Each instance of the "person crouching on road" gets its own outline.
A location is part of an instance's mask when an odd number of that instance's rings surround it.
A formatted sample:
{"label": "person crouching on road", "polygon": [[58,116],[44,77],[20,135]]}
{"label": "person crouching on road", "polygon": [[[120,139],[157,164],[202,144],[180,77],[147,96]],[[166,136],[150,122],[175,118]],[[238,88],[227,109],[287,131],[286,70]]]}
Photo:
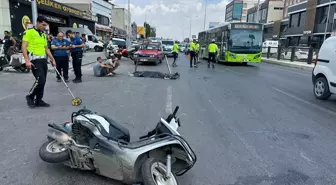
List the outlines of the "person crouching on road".
{"label": "person crouching on road", "polygon": [[118,59],[112,60],[114,59],[109,59],[109,61],[105,63],[103,63],[103,61],[101,57],[98,57],[97,60],[97,64],[96,62],[93,66],[93,69],[94,75],[98,77],[111,76],[115,74],[114,72],[118,67],[120,65]]}
{"label": "person crouching on road", "polygon": [[197,67],[197,62],[195,57],[196,45],[195,47],[196,40],[194,39],[190,44],[189,53],[190,51],[190,68],[191,68],[193,67],[192,63],[193,65],[193,60],[194,62],[194,66],[196,69]]}
{"label": "person crouching on road", "polygon": [[51,66],[56,66],[55,61],[48,47],[47,36],[44,31],[48,25],[46,19],[42,16],[38,16],[36,26],[33,28],[26,30],[23,35],[22,44],[22,51],[24,58],[26,67],[29,69],[32,69],[32,72],[36,80],[28,95],[26,97],[27,103],[30,108],[39,107],[50,107],[50,105],[42,100],[44,92],[44,89],[46,81],[48,68],[47,63],[48,63],[47,54],[50,59]]}
{"label": "person crouching on road", "polygon": [[209,55],[208,64],[208,68],[210,68],[210,62],[213,62],[212,67],[213,68],[215,68],[216,59],[218,52],[218,48],[217,44],[216,44],[214,39],[213,38],[212,43],[209,44],[208,49]]}
{"label": "person crouching on road", "polygon": [[[53,39],[51,43],[51,47],[53,51],[53,55],[55,59],[56,63],[56,67],[59,72],[63,77],[65,81],[66,82],[70,81],[68,80],[69,76],[68,77],[69,63],[69,59],[67,51],[69,49],[70,43],[65,38],[64,40],[64,35],[61,31],[57,34],[57,38]],[[56,79],[57,77],[57,82],[61,82],[61,77],[57,74]]]}
{"label": "person crouching on road", "polygon": [[82,65],[83,49],[85,46],[85,44],[83,43],[81,38],[73,33],[70,29],[66,32],[66,36],[70,38],[71,42],[70,49],[72,60],[73,67],[76,78],[72,81],[75,83],[81,83],[82,81],[82,71],[81,69]]}
{"label": "person crouching on road", "polygon": [[173,53],[174,61],[172,65],[173,67],[177,67],[176,62],[177,57],[178,59],[178,55],[179,47],[176,41],[175,40],[173,47]]}

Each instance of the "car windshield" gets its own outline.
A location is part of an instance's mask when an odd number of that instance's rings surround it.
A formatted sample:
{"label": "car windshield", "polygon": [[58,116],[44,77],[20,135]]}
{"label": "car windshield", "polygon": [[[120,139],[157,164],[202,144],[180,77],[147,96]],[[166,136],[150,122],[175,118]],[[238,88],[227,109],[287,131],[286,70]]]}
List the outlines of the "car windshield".
{"label": "car windshield", "polygon": [[158,48],[158,46],[157,45],[153,45],[149,44],[147,45],[141,45],[140,48],[142,50],[157,50]]}
{"label": "car windshield", "polygon": [[165,45],[174,45],[174,42],[172,41],[162,41],[162,44]]}
{"label": "car windshield", "polygon": [[231,52],[238,53],[256,53],[261,51],[262,45],[262,31],[260,30],[231,30],[230,36],[230,40],[229,44]]}
{"label": "car windshield", "polygon": [[125,41],[117,40],[112,40],[113,45],[124,46],[126,46],[126,42]]}

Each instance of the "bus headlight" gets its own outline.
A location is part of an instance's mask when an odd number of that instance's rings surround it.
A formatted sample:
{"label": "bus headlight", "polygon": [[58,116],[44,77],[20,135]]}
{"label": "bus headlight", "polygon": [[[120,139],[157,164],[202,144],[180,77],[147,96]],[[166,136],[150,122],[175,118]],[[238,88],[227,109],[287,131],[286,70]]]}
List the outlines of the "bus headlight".
{"label": "bus headlight", "polygon": [[235,59],[236,58],[236,54],[230,53],[230,57],[234,58]]}
{"label": "bus headlight", "polygon": [[254,59],[257,59],[261,57],[261,54],[259,54],[255,56]]}

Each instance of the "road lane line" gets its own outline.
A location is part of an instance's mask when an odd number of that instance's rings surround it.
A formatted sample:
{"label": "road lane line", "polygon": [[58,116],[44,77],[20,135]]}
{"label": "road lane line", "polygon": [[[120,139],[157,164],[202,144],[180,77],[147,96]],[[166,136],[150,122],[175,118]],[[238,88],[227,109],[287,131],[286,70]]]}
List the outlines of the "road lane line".
{"label": "road lane line", "polygon": [[166,113],[171,114],[172,112],[172,86],[168,86],[167,88],[167,92],[166,107]]}
{"label": "road lane line", "polygon": [[[255,147],[252,146],[248,144],[248,142],[241,136],[232,128],[228,126],[225,126],[230,130],[234,132],[234,133],[247,149],[255,158],[261,162],[261,166],[263,169],[268,175],[270,178],[272,175],[272,173],[267,169],[268,167],[267,165],[258,154],[255,148]],[[219,114],[221,118],[221,120],[224,120],[225,122],[225,118],[222,115],[219,109],[213,104],[211,100],[209,100],[209,102],[212,106]]]}
{"label": "road lane line", "polygon": [[15,95],[16,94],[11,94],[0,98],[0,100],[3,100],[11,97]]}
{"label": "road lane line", "polygon": [[[295,74],[301,75],[304,76],[311,76],[311,74],[301,73],[296,71],[292,71],[287,69],[285,69],[281,67],[276,67],[272,65],[271,66],[270,64],[271,68],[276,69],[280,69],[280,70]],[[263,68],[266,70],[268,69]],[[268,63],[267,65],[269,65]]]}
{"label": "road lane line", "polygon": [[271,88],[277,91],[294,99],[301,102],[313,107],[320,110],[320,111],[328,113],[336,117],[336,112],[330,111],[332,110],[327,109],[315,104],[308,101],[302,99],[292,94],[279,89],[274,87]]}

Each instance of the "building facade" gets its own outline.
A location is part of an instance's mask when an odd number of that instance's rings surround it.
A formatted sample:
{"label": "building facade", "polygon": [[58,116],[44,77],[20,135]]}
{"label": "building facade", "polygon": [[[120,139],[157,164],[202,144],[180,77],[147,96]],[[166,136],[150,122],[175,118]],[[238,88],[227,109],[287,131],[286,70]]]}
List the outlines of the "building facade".
{"label": "building facade", "polygon": [[247,20],[247,10],[251,8],[257,4],[258,0],[234,0],[230,2],[226,7],[225,22],[246,22]]}
{"label": "building facade", "polygon": [[68,5],[84,11],[85,12],[95,21],[95,32],[94,32],[100,39],[105,41],[109,40],[112,34],[113,30],[111,27],[112,25],[112,10],[114,6],[114,5],[107,0],[79,0],[81,1],[75,0],[58,0],[56,1],[64,3]]}
{"label": "building facade", "polygon": [[288,9],[289,7],[300,3],[306,1],[304,0],[284,0],[284,7],[283,16],[284,18],[288,18]]}
{"label": "building facade", "polygon": [[[271,23],[278,20],[281,20],[283,17],[284,2],[281,0],[267,0],[260,4],[259,9],[259,23]],[[247,22],[258,22],[257,15],[257,6],[255,6],[247,10]]]}
{"label": "building facade", "polygon": [[137,25],[134,21],[131,26],[131,40],[136,40],[137,38]]}
{"label": "building facade", "polygon": [[130,34],[129,31],[129,26],[132,26],[130,25],[129,25],[131,17],[131,16],[128,10],[124,8],[113,8],[112,13],[112,26],[121,30],[124,30],[126,33],[126,35]]}
{"label": "building facade", "polygon": [[10,12],[9,1],[7,0],[1,3],[0,4],[0,38],[3,38],[4,36],[4,31],[11,31],[11,25],[10,16]]}
{"label": "building facade", "polygon": [[[61,3],[50,0],[46,1],[37,1],[37,8],[38,14],[43,16],[47,19],[48,25],[49,23],[47,33],[52,33],[50,34],[56,35],[59,27],[80,27],[87,28],[94,33],[95,29],[94,21],[90,17],[86,17],[85,13],[80,10]],[[14,36],[19,37],[18,39],[21,39],[22,34],[28,27],[33,22],[32,17],[32,13],[31,2],[28,0],[9,0],[10,17],[11,29]]]}

